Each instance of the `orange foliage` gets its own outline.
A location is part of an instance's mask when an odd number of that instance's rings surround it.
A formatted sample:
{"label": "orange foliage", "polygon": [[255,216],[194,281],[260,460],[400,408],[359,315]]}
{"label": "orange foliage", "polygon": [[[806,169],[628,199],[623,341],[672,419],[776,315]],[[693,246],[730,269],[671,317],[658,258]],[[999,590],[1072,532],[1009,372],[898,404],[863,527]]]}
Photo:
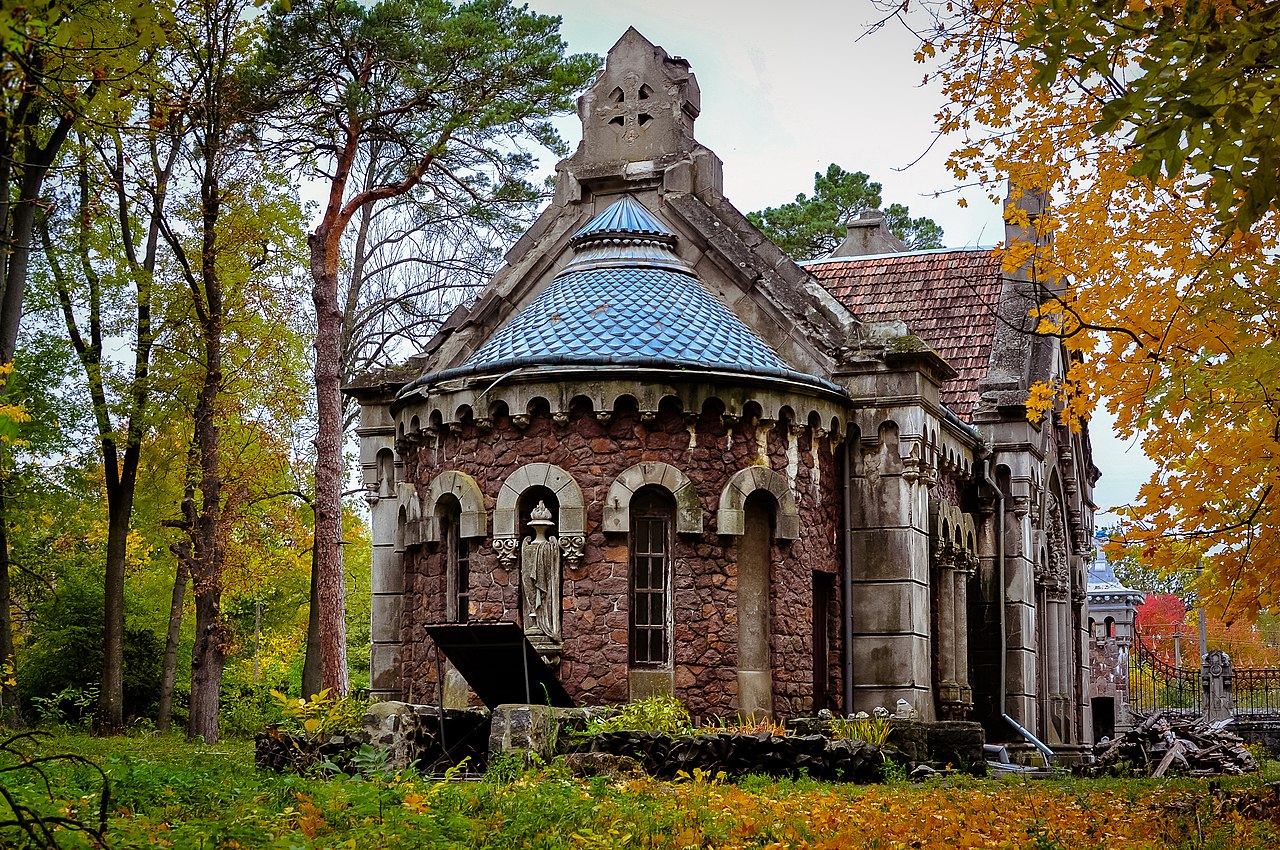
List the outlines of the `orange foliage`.
{"label": "orange foliage", "polygon": [[[1101,847],[1160,848],[1177,844],[1196,829],[1194,823],[1181,823],[1177,812],[1193,809],[1188,792],[1166,788],[1137,793],[1113,790],[1074,792],[1048,784],[1014,785],[1006,783],[950,788],[832,786],[823,790],[781,793],[747,791],[735,785],[699,782],[668,786],[644,778],[625,784],[625,796],[654,799],[662,808],[675,807],[687,812],[667,835],[652,836],[652,847],[787,848],[794,850],[846,850],[865,847],[902,848]],[[1252,846],[1253,826],[1241,821],[1234,829],[1243,846]],[[602,820],[609,818],[610,801],[598,804]]]}
{"label": "orange foliage", "polygon": [[[1124,537],[1139,547],[1145,562],[1161,572],[1206,566],[1197,590],[1224,619],[1250,618],[1280,601],[1280,279],[1280,212],[1267,208],[1245,232],[1223,230],[1207,176],[1191,171],[1133,177],[1142,150],[1131,143],[1135,127],[1122,123],[1110,131],[1102,109],[1140,70],[1142,41],[1134,40],[1104,67],[1072,68],[1043,85],[1034,84],[1047,46],[1028,35],[1028,5],[1005,0],[934,3],[932,28],[924,27],[922,62],[937,52],[943,88],[950,101],[938,115],[939,127],[958,141],[949,164],[959,181],[984,186],[995,201],[1003,197],[1006,183],[1050,190],[1053,206],[1034,226],[1053,240],[1034,256],[1040,282],[1065,281],[1061,294],[1045,285],[1039,327],[1059,334],[1080,361],[1066,385],[1032,390],[1031,405],[1045,410],[1054,396],[1076,416],[1086,415],[1095,398],[1105,399],[1123,438],[1139,438],[1157,468],[1133,505],[1120,508],[1127,518]],[[1026,246],[1006,246],[1005,267],[1016,267],[1028,258]],[[1026,216],[1010,206],[1010,220]]]}
{"label": "orange foliage", "polygon": [[[1181,661],[1183,667],[1196,667],[1199,637],[1196,614],[1188,611],[1182,600],[1173,594],[1160,594],[1148,594],[1144,603],[1137,609],[1136,620],[1138,631],[1145,643],[1169,663],[1174,663],[1177,656],[1175,635],[1181,638]],[[1255,624],[1245,621],[1226,622],[1210,614],[1206,619],[1207,647],[1227,652],[1236,668],[1269,668],[1280,667],[1280,648],[1268,644]]]}

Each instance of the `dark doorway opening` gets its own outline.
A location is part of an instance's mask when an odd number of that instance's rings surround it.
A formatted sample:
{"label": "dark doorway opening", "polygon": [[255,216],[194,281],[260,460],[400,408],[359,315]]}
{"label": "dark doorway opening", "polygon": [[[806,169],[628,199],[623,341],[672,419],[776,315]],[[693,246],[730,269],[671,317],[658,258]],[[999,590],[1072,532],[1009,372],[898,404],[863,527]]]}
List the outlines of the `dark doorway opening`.
{"label": "dark doorway opening", "polygon": [[835,595],[835,574],[814,571],[813,577],[813,709],[815,713],[823,709],[834,709],[830,672],[830,631]]}
{"label": "dark doorway opening", "polygon": [[1112,738],[1115,734],[1115,700],[1111,697],[1094,697],[1091,701],[1092,705],[1093,723],[1095,743],[1103,737]]}

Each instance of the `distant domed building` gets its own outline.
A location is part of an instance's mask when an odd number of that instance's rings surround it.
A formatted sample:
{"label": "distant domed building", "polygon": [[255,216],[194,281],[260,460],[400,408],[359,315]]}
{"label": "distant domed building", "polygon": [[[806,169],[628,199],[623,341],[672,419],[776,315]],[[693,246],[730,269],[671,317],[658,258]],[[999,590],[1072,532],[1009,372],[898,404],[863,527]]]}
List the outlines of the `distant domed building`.
{"label": "distant domed building", "polygon": [[[799,267],[770,242],[722,195],[721,162],[692,134],[701,96],[690,67],[630,29],[610,51],[606,68],[579,102],[584,141],[559,167],[555,196],[472,306],[458,309],[406,367],[361,378],[347,389],[361,404],[361,457],[374,521],[372,692],[381,697],[459,705],[474,698],[456,667],[445,662],[427,630],[455,623],[478,642],[489,624],[518,623],[546,674],[579,704],[617,703],[660,692],[681,697],[695,715],[762,713],[789,716],[911,703],[924,719],[977,719],[1000,741],[1018,738],[1012,719],[1069,758],[1091,740],[1085,590],[1096,476],[1086,433],[1073,433],[1057,416],[1033,424],[1023,407],[1031,384],[1065,374],[1068,356],[1059,341],[1022,331],[1034,291],[1027,270],[1008,275],[991,249],[906,252],[876,215],[850,223],[850,238],[828,259]],[[1040,199],[1030,194],[1017,202],[1036,216]],[[1007,237],[1035,240],[1034,227]]]}
{"label": "distant domed building", "polygon": [[1137,609],[1144,603],[1144,594],[1125,586],[1117,577],[1102,548],[1105,542],[1105,532],[1097,532],[1097,555],[1090,567],[1087,579],[1087,590],[1089,610],[1090,660],[1089,695],[1093,718],[1095,741],[1121,733],[1133,727],[1133,717],[1130,701],[1130,655],[1134,648]]}

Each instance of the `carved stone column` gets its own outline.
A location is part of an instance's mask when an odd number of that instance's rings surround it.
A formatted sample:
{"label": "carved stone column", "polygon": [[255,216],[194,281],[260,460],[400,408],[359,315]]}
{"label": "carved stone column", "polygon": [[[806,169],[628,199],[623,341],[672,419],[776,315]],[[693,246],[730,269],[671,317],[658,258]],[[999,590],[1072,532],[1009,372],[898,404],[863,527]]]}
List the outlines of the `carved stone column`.
{"label": "carved stone column", "polygon": [[969,677],[968,602],[968,580],[973,575],[977,565],[976,556],[966,553],[958,562],[958,568],[954,573],[955,662],[955,677],[959,692],[959,699],[965,719],[970,715],[973,703],[973,692]]}
{"label": "carved stone column", "polygon": [[936,594],[937,604],[937,622],[934,636],[935,644],[938,698],[941,714],[948,719],[955,719],[962,710],[961,692],[957,677],[957,628],[955,598],[957,558],[958,554],[950,543],[940,543],[935,555],[937,582]]}
{"label": "carved stone column", "polygon": [[1048,644],[1045,666],[1048,679],[1045,692],[1049,716],[1049,726],[1054,734],[1054,743],[1066,743],[1068,733],[1069,699],[1066,692],[1070,678],[1066,670],[1070,655],[1066,627],[1067,621],[1066,590],[1059,585],[1051,584],[1047,589],[1047,595],[1045,632]]}

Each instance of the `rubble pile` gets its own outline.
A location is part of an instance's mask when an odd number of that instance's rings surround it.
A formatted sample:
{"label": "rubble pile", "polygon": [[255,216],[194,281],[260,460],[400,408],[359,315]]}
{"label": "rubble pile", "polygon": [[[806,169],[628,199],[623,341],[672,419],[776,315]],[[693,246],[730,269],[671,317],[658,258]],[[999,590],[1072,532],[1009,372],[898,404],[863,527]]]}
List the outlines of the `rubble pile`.
{"label": "rubble pile", "polygon": [[1226,729],[1232,719],[1211,724],[1202,718],[1182,718],[1156,711],[1144,719],[1139,725],[1109,741],[1104,740],[1095,747],[1095,761],[1087,771],[1093,775],[1126,771],[1157,777],[1175,774],[1194,776],[1241,775],[1258,770],[1257,762],[1245,747],[1242,739]]}

